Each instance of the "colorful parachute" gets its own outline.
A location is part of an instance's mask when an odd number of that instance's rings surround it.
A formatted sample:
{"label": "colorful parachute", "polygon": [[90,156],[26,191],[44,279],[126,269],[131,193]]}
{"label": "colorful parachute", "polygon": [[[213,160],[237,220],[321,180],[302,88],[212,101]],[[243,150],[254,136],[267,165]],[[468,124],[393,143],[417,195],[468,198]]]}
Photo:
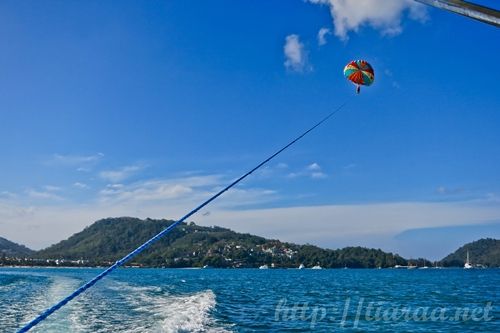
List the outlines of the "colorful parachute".
{"label": "colorful parachute", "polygon": [[355,60],[347,64],[344,69],[344,76],[353,83],[357,85],[357,93],[361,92],[360,91],[360,86],[363,85],[370,86],[374,81],[374,71],[371,65],[367,61],[363,60]]}

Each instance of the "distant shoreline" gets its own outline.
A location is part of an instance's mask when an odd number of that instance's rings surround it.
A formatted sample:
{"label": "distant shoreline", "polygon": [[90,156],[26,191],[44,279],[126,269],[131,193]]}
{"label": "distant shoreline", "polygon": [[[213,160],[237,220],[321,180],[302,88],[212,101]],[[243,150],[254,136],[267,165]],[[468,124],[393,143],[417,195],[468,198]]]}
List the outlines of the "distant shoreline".
{"label": "distant shoreline", "polygon": [[[259,268],[243,267],[213,267],[209,268],[195,267],[136,267],[125,266],[118,269],[164,269],[173,270],[171,269],[180,270],[259,270]],[[6,265],[4,266],[0,266],[0,270],[4,268],[27,269],[69,269],[105,269],[109,266],[10,266]],[[380,268],[348,268],[348,270],[385,270],[410,271],[414,270],[423,271],[448,270],[465,270],[461,267],[457,266],[455,267],[446,267],[422,269],[423,268],[407,269],[401,269],[392,267]],[[309,271],[312,270],[317,271],[311,268],[300,269],[292,267],[279,267],[275,268],[270,268],[266,270],[305,270]],[[500,267],[486,267],[484,268],[478,268],[471,271],[489,270],[500,269]],[[345,268],[323,268],[320,270],[345,270]]]}

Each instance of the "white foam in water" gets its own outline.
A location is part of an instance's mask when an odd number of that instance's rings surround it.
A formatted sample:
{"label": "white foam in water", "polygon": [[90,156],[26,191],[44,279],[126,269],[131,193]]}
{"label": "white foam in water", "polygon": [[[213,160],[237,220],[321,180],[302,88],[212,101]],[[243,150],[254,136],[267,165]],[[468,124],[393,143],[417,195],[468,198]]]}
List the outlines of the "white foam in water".
{"label": "white foam in water", "polygon": [[214,323],[214,319],[210,316],[216,304],[216,299],[215,294],[210,290],[209,290],[185,296],[173,296],[166,298],[162,298],[156,301],[159,312],[163,318],[161,325],[157,332],[167,333],[190,332],[228,332],[222,328],[217,328],[211,327]]}
{"label": "white foam in water", "polygon": [[[127,330],[127,332],[179,333],[188,332],[231,332],[224,328],[216,326],[214,318],[212,318],[211,313],[215,308],[216,304],[216,297],[212,290],[208,290],[186,295],[175,295],[159,294],[160,288],[154,287],[138,287],[120,283],[120,292],[126,293],[126,301],[133,306],[134,310],[142,313],[142,328],[137,327]],[[149,321],[146,325],[145,321]]]}
{"label": "white foam in water", "polygon": [[[46,290],[41,290],[41,293],[35,298],[25,305],[30,307],[25,311],[24,322],[31,320],[43,311],[65,297],[77,287],[79,283],[78,280],[65,277],[54,277]],[[33,332],[66,332],[70,324],[67,319],[68,312],[74,310],[69,307],[68,308],[60,310],[51,317],[51,320],[48,320],[42,323],[37,327],[33,329]]]}
{"label": "white foam in water", "polygon": [[[32,330],[36,333],[46,332],[99,333],[112,332],[135,333],[173,333],[204,332],[211,333],[232,332],[218,324],[212,314],[216,306],[216,296],[211,289],[184,295],[169,295],[158,286],[134,286],[125,282],[111,281],[104,282],[93,290],[79,296],[45,321]],[[39,294],[25,303],[24,322],[32,319],[42,311],[59,301],[75,289],[82,281],[66,277],[53,277],[45,289]]]}

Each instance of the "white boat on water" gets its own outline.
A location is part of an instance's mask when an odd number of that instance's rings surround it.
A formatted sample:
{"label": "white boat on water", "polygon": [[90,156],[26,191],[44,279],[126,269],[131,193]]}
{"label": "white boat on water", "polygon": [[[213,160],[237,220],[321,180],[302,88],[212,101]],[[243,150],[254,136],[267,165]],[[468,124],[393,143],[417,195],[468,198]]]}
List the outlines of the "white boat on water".
{"label": "white boat on water", "polygon": [[265,265],[260,266],[259,269],[269,269],[269,266],[265,264]]}
{"label": "white boat on water", "polygon": [[301,265],[297,268],[300,269],[305,269],[305,265],[303,264],[299,264]]}
{"label": "white boat on water", "polygon": [[469,256],[469,251],[467,251],[467,259],[464,265],[464,269],[470,269],[474,268],[472,264],[470,263]]}
{"label": "white boat on water", "polygon": [[417,269],[417,265],[413,265],[412,263],[408,262],[407,270],[408,269]]}
{"label": "white boat on water", "polygon": [[316,265],[311,268],[317,270],[319,269],[321,269],[323,268],[319,265]]}

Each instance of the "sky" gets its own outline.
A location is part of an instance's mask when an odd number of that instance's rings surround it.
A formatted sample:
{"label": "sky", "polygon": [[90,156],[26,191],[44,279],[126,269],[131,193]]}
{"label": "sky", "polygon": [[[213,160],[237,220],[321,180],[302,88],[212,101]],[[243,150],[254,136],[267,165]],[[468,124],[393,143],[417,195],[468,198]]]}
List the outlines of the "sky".
{"label": "sky", "polygon": [[[406,0],[288,0],[244,1],[222,0],[192,2],[180,1],[1,1],[0,7],[0,236],[38,250],[68,237],[101,218],[125,216],[177,219],[343,103],[348,102],[340,113],[191,220],[202,225],[221,225],[239,231],[299,243],[308,243],[330,248],[359,245],[379,248],[409,257],[441,258],[466,242],[483,237],[500,237],[500,90],[498,86],[500,45],[498,28]],[[342,69],[352,59],[367,59],[375,69],[375,83],[355,95],[355,87],[343,78]],[[481,1],[486,5],[499,7],[494,1]]]}

